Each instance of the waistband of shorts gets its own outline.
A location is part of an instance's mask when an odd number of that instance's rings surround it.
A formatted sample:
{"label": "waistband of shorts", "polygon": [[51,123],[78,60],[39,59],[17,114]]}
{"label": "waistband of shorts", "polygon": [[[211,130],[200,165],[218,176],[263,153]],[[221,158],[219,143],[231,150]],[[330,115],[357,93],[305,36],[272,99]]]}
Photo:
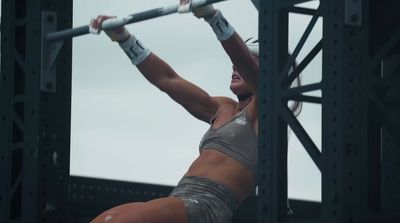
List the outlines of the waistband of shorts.
{"label": "waistband of shorts", "polygon": [[234,193],[230,189],[223,185],[210,179],[205,177],[195,176],[184,176],[180,181],[176,187],[171,194],[173,196],[178,196],[182,193],[200,193],[197,195],[207,196],[207,192],[210,193],[224,201],[232,210],[236,210],[239,205],[235,198]]}

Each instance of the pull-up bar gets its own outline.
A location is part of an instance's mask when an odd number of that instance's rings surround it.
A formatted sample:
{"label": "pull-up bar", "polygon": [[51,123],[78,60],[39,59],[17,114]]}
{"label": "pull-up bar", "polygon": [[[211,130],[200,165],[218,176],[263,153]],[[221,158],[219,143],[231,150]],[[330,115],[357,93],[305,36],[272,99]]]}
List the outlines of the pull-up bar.
{"label": "pull-up bar", "polygon": [[[169,6],[157,8],[137,13],[128,16],[123,18],[117,18],[108,20],[103,23],[101,29],[110,29],[115,28],[120,26],[134,23],[146,20],[163,16],[171,14],[178,12],[179,4]],[[78,27],[50,33],[48,33],[45,37],[47,41],[57,41],[65,39],[79,36],[89,34],[89,25],[87,25]],[[191,6],[192,9],[195,9],[205,5],[207,5],[227,0],[193,0]]]}
{"label": "pull-up bar", "polygon": [[[42,53],[41,76],[41,83],[40,87],[43,92],[52,93],[56,92],[56,58],[63,45],[63,40],[91,33],[89,30],[89,25],[58,31],[57,28],[57,16],[56,12],[44,11],[42,13],[42,40],[41,49]],[[189,7],[182,7],[178,4],[153,9],[133,14],[123,18],[115,18],[104,21],[101,27],[102,30],[107,29],[112,29],[121,26],[155,18],[179,12],[189,12],[194,9],[204,6],[224,1],[227,0],[191,0]],[[250,0],[258,10],[259,7],[259,0]]]}

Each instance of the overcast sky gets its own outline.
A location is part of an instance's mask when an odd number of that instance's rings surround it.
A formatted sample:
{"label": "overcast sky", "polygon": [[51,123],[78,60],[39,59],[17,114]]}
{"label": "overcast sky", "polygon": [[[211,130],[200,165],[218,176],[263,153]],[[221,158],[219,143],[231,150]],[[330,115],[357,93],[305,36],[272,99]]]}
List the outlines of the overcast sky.
{"label": "overcast sky", "polygon": [[[198,155],[198,147],[201,137],[210,126],[193,117],[166,95],[147,82],[129,60],[117,44],[110,41],[104,33],[98,36],[88,35],[74,39],[73,60],[71,155],[71,175],[75,175],[160,184],[175,185],[186,171],[190,164]],[[234,96],[229,90],[231,63],[216,38],[209,25],[189,14],[167,16],[131,25],[127,27],[142,43],[172,66],[180,75],[204,89],[212,96]],[[320,200],[320,173],[307,155],[295,136],[291,133],[289,151],[289,197]],[[158,7],[176,4],[178,0],[142,0],[138,1],[118,0],[74,0],[74,27],[88,24],[91,18],[99,14],[114,15],[120,17],[130,14]],[[216,5],[244,39],[258,35],[257,31],[258,20],[257,11],[249,0],[230,0]],[[320,149],[321,142],[321,121],[320,106],[312,105],[305,105],[300,120]],[[292,15],[290,19],[290,49],[294,48],[311,17]],[[303,77],[305,84],[321,80],[321,55],[304,71]],[[306,50],[301,52],[300,59],[321,39],[321,20],[306,45]],[[315,2],[305,6],[315,8]]]}

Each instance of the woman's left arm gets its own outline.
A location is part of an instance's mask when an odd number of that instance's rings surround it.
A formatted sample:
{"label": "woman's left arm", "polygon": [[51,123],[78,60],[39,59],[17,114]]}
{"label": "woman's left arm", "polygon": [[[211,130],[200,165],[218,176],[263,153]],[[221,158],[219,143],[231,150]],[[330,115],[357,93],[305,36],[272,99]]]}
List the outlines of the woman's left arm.
{"label": "woman's left arm", "polygon": [[[215,9],[212,5],[208,5],[203,7],[193,10],[194,15],[199,18],[204,18],[205,21],[208,22],[211,27],[215,33],[218,39],[221,43],[224,49],[230,58],[233,64],[251,90],[253,94],[257,96],[258,92],[258,80],[259,66],[258,57],[252,54],[247,45],[235,30],[229,23],[222,14],[220,10]],[[186,5],[192,2],[189,0],[180,0],[181,5]]]}
{"label": "woman's left arm", "polygon": [[254,95],[258,95],[258,84],[259,68],[259,64],[258,57],[252,54],[246,44],[240,36],[235,32],[232,36],[225,40],[221,41],[222,46],[230,58],[233,64],[251,90]]}

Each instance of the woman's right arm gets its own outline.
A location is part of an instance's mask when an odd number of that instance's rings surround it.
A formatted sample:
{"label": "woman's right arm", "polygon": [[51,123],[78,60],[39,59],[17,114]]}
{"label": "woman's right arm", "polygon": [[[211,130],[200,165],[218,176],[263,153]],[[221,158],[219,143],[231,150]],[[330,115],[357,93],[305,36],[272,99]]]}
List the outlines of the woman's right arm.
{"label": "woman's right arm", "polygon": [[148,81],[167,94],[175,101],[180,104],[190,113],[197,118],[208,123],[222,105],[233,103],[233,100],[223,97],[212,97],[202,89],[181,77],[164,61],[156,55],[150,52],[150,55],[141,63],[137,65],[137,67]]}
{"label": "woman's right arm", "polygon": [[[175,101],[180,104],[190,113],[197,118],[208,123],[210,119],[214,116],[220,107],[225,104],[233,103],[232,99],[221,97],[212,97],[206,92],[197,86],[179,76],[169,65],[155,54],[151,52],[123,27],[113,30],[105,30],[106,34],[114,41],[118,42],[122,48],[134,64],[144,76],[147,80],[162,91],[166,93]],[[107,16],[99,16],[91,22],[91,26],[97,33],[102,22],[112,17]]]}

